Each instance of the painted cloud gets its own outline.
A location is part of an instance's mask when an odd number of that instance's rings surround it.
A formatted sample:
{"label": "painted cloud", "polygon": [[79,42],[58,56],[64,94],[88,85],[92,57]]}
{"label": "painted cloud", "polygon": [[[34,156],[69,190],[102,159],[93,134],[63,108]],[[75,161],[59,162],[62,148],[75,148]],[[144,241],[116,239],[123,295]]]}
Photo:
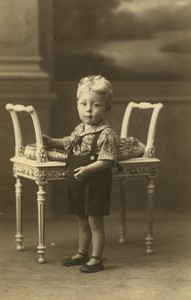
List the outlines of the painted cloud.
{"label": "painted cloud", "polygon": [[95,1],[91,0],[56,0],[55,11],[56,18],[54,29],[56,59],[56,73],[59,78],[67,78],[75,79],[88,73],[102,73],[112,79],[153,80],[182,80],[191,78],[191,0],[99,0]]}

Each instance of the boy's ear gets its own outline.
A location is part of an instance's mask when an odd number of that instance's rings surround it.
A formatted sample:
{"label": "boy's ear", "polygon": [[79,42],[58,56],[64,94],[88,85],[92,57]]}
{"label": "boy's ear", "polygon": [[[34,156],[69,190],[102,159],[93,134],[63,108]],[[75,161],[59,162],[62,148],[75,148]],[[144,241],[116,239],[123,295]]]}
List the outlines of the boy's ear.
{"label": "boy's ear", "polygon": [[106,108],[107,111],[111,110],[111,105],[109,103]]}

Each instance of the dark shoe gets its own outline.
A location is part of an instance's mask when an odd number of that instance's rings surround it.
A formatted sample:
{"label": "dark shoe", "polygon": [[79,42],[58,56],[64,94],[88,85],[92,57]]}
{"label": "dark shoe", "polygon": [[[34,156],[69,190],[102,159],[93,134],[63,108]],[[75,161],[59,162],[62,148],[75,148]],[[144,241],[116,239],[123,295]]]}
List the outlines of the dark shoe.
{"label": "dark shoe", "polygon": [[67,258],[62,260],[61,262],[63,266],[70,266],[81,265],[86,264],[89,260],[89,255],[87,254],[79,253],[79,252],[77,253],[81,255],[81,257],[73,259],[72,257]]}
{"label": "dark shoe", "polygon": [[81,267],[80,266],[80,271],[84,273],[91,273],[100,271],[104,269],[104,266],[101,259],[98,257],[92,256],[92,258],[97,258],[95,259],[99,260],[99,262],[91,265],[86,264]]}

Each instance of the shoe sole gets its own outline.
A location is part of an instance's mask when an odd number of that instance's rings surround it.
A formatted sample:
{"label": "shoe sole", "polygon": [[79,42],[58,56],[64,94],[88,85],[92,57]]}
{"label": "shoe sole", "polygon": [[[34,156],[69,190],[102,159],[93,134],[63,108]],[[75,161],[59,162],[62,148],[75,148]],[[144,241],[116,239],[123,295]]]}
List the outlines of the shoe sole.
{"label": "shoe sole", "polygon": [[85,270],[81,269],[79,270],[83,273],[93,273],[98,272],[104,270],[104,266],[103,266],[101,267],[100,267],[96,269],[92,270],[94,269],[90,270],[92,269],[87,270],[89,269],[86,270],[84,269]]}
{"label": "shoe sole", "polygon": [[77,266],[86,264],[89,260],[90,259],[81,261],[77,260],[79,261],[74,261],[76,260],[75,258],[72,262],[72,260],[67,262],[67,261],[62,260],[61,262],[63,266]]}

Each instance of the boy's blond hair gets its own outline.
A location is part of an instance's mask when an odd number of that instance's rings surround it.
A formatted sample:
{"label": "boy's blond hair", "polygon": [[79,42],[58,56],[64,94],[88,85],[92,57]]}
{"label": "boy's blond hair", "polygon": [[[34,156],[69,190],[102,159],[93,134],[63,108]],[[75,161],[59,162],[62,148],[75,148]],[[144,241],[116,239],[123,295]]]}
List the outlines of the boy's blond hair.
{"label": "boy's blond hair", "polygon": [[77,94],[77,98],[78,100],[81,95],[82,94],[86,92],[93,93],[94,93],[102,96],[106,104],[106,105],[110,106],[110,102],[113,95],[111,82],[109,81],[100,75],[94,75],[92,76],[88,76],[81,79],[78,85]]}

